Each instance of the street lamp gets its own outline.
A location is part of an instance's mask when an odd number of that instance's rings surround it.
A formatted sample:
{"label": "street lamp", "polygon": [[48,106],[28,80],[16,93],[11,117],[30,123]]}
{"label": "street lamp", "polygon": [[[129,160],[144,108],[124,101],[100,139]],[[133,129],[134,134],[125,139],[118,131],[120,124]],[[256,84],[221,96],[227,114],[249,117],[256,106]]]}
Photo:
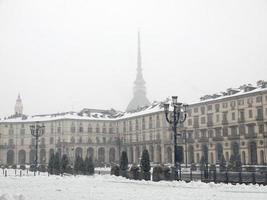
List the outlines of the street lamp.
{"label": "street lamp", "polygon": [[37,123],[33,125],[30,125],[31,135],[35,137],[36,143],[35,145],[36,149],[35,164],[34,174],[36,173],[38,164],[38,143],[39,137],[40,137],[44,134],[44,130],[45,126],[43,125],[39,125],[37,121]]}
{"label": "street lamp", "polygon": [[175,178],[177,181],[178,175],[178,171],[177,152],[177,126],[182,123],[185,122],[187,115],[187,109],[188,105],[186,104],[181,103],[177,101],[178,97],[177,96],[173,96],[172,99],[172,103],[171,105],[173,107],[173,111],[169,111],[169,104],[167,103],[164,104],[164,109],[166,120],[172,127],[173,132],[174,136],[174,158],[175,174]]}

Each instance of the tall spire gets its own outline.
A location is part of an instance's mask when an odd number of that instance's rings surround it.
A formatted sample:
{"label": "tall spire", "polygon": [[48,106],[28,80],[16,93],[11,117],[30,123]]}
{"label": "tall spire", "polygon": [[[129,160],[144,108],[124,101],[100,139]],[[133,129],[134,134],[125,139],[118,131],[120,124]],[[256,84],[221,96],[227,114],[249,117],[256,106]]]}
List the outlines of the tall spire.
{"label": "tall spire", "polygon": [[21,116],[23,113],[23,106],[22,101],[19,93],[18,95],[15,106],[15,115],[17,116]]}
{"label": "tall spire", "polygon": [[150,103],[146,96],[146,90],[145,83],[142,72],[141,46],[140,31],[138,31],[137,51],[137,72],[136,79],[134,83],[133,94],[133,98],[129,104],[126,110],[126,111],[130,111],[137,110],[138,108],[150,105]]}

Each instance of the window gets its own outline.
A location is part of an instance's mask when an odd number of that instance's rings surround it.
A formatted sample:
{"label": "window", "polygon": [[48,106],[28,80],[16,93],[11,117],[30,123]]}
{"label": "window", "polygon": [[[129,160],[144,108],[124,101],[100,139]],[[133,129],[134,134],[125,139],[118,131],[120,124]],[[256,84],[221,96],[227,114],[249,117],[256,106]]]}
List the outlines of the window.
{"label": "window", "polygon": [[208,111],[211,111],[212,109],[212,105],[208,105],[207,108]]}
{"label": "window", "polygon": [[201,117],[201,124],[205,124],[206,122],[206,118],[205,117]]}
{"label": "window", "polygon": [[149,119],[149,129],[152,129],[153,128],[153,124],[151,123],[153,123],[152,118],[152,116],[150,116]]}
{"label": "window", "polygon": [[212,114],[208,114],[207,117],[207,122],[208,124],[212,124],[213,122],[213,115]]}
{"label": "window", "polygon": [[254,125],[248,125],[248,134],[254,134],[255,132],[255,130]]}
{"label": "window", "polygon": [[8,142],[9,145],[13,145],[14,143],[13,139],[9,139]]}
{"label": "window", "polygon": [[232,120],[235,120],[235,112],[232,112]]}
{"label": "window", "polygon": [[249,118],[252,118],[253,117],[253,113],[252,110],[249,110]]}
{"label": "window", "polygon": [[220,104],[215,104],[215,111],[218,112],[219,112],[220,108]]}
{"label": "window", "polygon": [[129,131],[132,131],[132,123],[133,122],[129,121]]}
{"label": "window", "polygon": [[145,125],[145,118],[143,116],[142,121],[142,129],[144,130],[146,128]]}
{"label": "window", "polygon": [[139,126],[137,118],[135,121],[135,129],[138,130],[139,130]]}
{"label": "window", "polygon": [[45,143],[45,138],[41,138],[41,144],[44,145]]}
{"label": "window", "polygon": [[233,136],[237,135],[237,127],[233,126],[235,127],[231,127],[231,135]]}
{"label": "window", "polygon": [[102,131],[102,133],[106,133],[106,128],[105,124],[103,124]]}
{"label": "window", "polygon": [[9,130],[9,135],[12,136],[13,136],[14,132],[14,130],[15,129],[11,128]]}
{"label": "window", "polygon": [[257,96],[256,99],[257,104],[258,103],[262,102],[262,96]]}
{"label": "window", "polygon": [[208,135],[209,137],[213,137],[213,130],[211,129],[208,130]]}
{"label": "window", "polygon": [[160,122],[159,115],[157,115],[156,120],[156,127],[159,128],[160,128]]}
{"label": "window", "polygon": [[61,133],[61,127],[58,127],[57,129],[57,133]]}
{"label": "window", "polygon": [[96,133],[99,133],[100,131],[99,124],[97,124],[96,127]]}
{"label": "window", "polygon": [[198,111],[198,107],[195,107],[194,109],[194,113],[197,113]]}
{"label": "window", "polygon": [[261,124],[258,126],[259,134],[263,134],[264,130],[264,126],[265,125]]}
{"label": "window", "polygon": [[192,124],[192,119],[191,118],[187,120],[188,122],[188,126],[191,126]]}
{"label": "window", "polygon": [[80,123],[79,128],[79,133],[83,133],[83,127],[82,123]]}
{"label": "window", "polygon": [[239,135],[244,135],[245,133],[245,126],[244,125],[240,125],[239,128]]}
{"label": "window", "polygon": [[24,139],[22,137],[21,141],[21,145],[24,145]]}
{"label": "window", "polygon": [[216,116],[216,122],[219,122],[220,118],[220,115],[218,113]]}
{"label": "window", "polygon": [[242,99],[238,100],[238,105],[244,105],[244,101],[245,100]]}
{"label": "window", "polygon": [[228,107],[228,103],[226,102],[223,103],[223,108],[227,108]]}
{"label": "window", "polygon": [[216,127],[215,132],[216,137],[221,137],[221,128],[217,128]]}
{"label": "window", "polygon": [[111,124],[109,126],[109,133],[112,134],[113,134],[113,128]]}
{"label": "window", "polygon": [[267,102],[267,94],[265,97],[265,101]]}
{"label": "window", "polygon": [[25,129],[23,128],[21,129],[20,130],[20,135],[23,136],[25,135]]}
{"label": "window", "polygon": [[191,118],[192,110],[191,109],[188,109],[187,113],[189,118],[190,116]]}
{"label": "window", "polygon": [[228,136],[228,127],[224,127],[223,130],[223,136],[226,137]]}
{"label": "window", "polygon": [[230,107],[235,107],[236,103],[235,101],[231,101],[230,105],[232,106]]}
{"label": "window", "polygon": [[75,127],[74,123],[72,123],[71,128],[71,133],[75,133],[76,129],[75,131]]}
{"label": "window", "polygon": [[200,130],[200,133],[202,138],[205,137],[206,137],[206,130]]}
{"label": "window", "polygon": [[50,137],[50,144],[54,144],[54,138],[52,137]]}
{"label": "window", "polygon": [[250,107],[251,106],[253,102],[253,98],[251,97],[247,99],[247,103]]}
{"label": "window", "polygon": [[263,111],[262,107],[258,107],[257,110],[257,118],[258,120],[262,120],[263,118]]}
{"label": "window", "polygon": [[88,126],[88,133],[92,133],[92,128],[90,123]]}
{"label": "window", "polygon": [[201,115],[204,115],[205,113],[205,107],[203,105],[201,108]]}
{"label": "window", "polygon": [[223,120],[222,118],[223,122],[227,122],[227,112],[223,112]]}
{"label": "window", "polygon": [[54,132],[54,128],[52,123],[51,125],[51,134],[55,133]]}
{"label": "window", "polygon": [[244,121],[245,119],[244,110],[242,109],[243,110],[239,110],[239,118],[240,116],[239,120],[241,121]]}

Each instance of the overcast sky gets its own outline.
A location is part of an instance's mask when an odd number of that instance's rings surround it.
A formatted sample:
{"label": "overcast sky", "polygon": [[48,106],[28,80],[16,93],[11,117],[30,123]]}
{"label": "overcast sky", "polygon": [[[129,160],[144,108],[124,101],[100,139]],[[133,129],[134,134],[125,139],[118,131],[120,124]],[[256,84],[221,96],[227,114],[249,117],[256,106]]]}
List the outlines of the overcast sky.
{"label": "overcast sky", "polygon": [[178,95],[180,100],[188,103],[198,100],[200,96],[223,91],[231,87],[238,87],[242,84],[255,82],[261,79],[267,80],[267,0],[128,0],[5,0],[0,0],[0,92],[1,96],[0,105],[0,118],[14,113],[15,101],[19,92],[23,101],[25,114],[38,114],[51,113],[74,110],[79,110],[86,107],[93,108],[125,110],[132,97],[132,90],[136,72],[137,42],[137,31],[139,27],[141,31],[142,66],[147,88],[147,95],[150,101],[157,100],[162,100],[171,95]]}

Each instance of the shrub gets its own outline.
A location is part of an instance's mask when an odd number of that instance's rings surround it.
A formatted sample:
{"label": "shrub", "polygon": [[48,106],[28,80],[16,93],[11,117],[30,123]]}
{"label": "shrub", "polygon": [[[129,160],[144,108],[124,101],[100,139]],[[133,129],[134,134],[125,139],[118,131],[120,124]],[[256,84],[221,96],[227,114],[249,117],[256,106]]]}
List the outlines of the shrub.
{"label": "shrub", "polygon": [[84,175],[85,171],[85,168],[83,158],[79,156],[77,156],[74,164],[74,169],[77,174],[81,174],[83,173]]}
{"label": "shrub", "polygon": [[20,169],[23,170],[27,169],[26,168],[26,166],[24,165],[20,165]]}
{"label": "shrub", "polygon": [[119,176],[120,167],[117,165],[115,165],[111,167],[111,175]]}
{"label": "shrub", "polygon": [[17,165],[15,164],[13,164],[11,168],[13,169],[17,169]]}
{"label": "shrub", "polygon": [[85,162],[84,160],[85,170],[86,174],[91,175],[95,174],[94,173],[94,167],[95,169],[92,157],[86,157]]}
{"label": "shrub", "polygon": [[152,179],[154,181],[160,181],[161,180],[161,176],[163,172],[163,167],[159,165],[160,166],[156,166],[153,168]]}
{"label": "shrub", "polygon": [[145,172],[149,172],[151,168],[150,163],[149,154],[147,149],[145,149],[142,154],[141,163],[140,162],[141,170],[141,171]]}
{"label": "shrub", "polygon": [[62,157],[61,162],[60,161],[62,173],[66,173],[67,172],[67,168],[69,164],[69,162],[68,158],[66,154],[65,153]]}
{"label": "shrub", "polygon": [[130,169],[131,178],[135,180],[138,180],[139,178],[139,174],[140,168],[136,165],[132,165]]}
{"label": "shrub", "polygon": [[127,153],[124,151],[123,151],[121,156],[120,163],[120,169],[123,170],[127,170],[128,168],[128,160]]}
{"label": "shrub", "polygon": [[52,154],[51,154],[48,165],[48,171],[50,174],[54,174],[54,163],[55,157],[54,153]]}
{"label": "shrub", "polygon": [[46,172],[47,170],[47,169],[46,165],[39,165],[38,167],[38,171],[42,172]]}
{"label": "shrub", "polygon": [[61,173],[61,169],[60,158],[59,152],[58,151],[55,155],[53,165],[54,172],[57,176],[58,175]]}

